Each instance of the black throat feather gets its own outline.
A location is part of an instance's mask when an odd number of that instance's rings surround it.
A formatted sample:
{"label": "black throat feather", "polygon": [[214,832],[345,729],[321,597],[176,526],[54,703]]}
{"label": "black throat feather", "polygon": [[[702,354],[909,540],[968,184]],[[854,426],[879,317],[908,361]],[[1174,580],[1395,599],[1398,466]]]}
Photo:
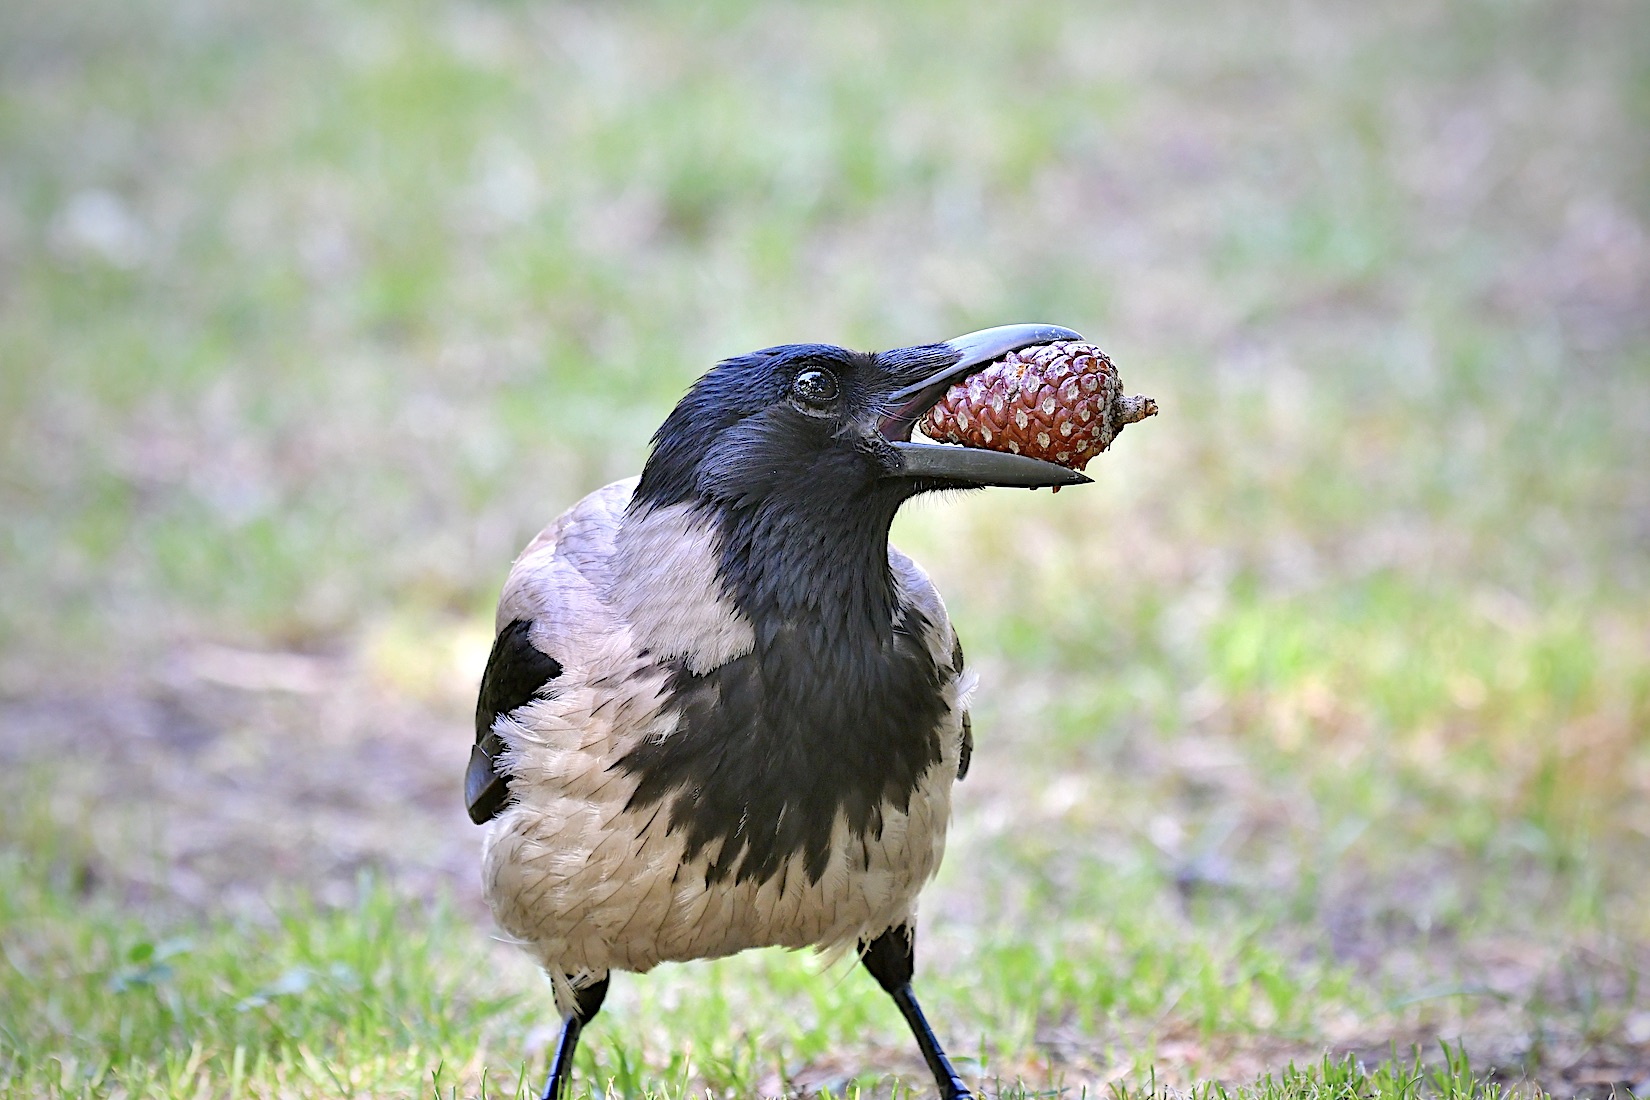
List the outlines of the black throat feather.
{"label": "black throat feather", "polygon": [[754,627],[754,650],[702,675],[677,662],[668,679],[669,704],[680,716],[671,735],[633,748],[617,765],[639,779],[630,808],[668,803],[669,829],[686,831],[686,858],[714,850],[706,880],[764,881],[782,872],[798,853],[809,881],[818,882],[829,864],[832,835],[840,814],[852,836],[873,839],[881,833],[885,810],[906,812],[921,777],[941,758],[939,724],[945,709],[942,672],[923,639],[931,624],[918,610],[900,606],[888,561],[888,530],[904,494],[859,483],[858,491],[822,492],[810,478],[810,488],[706,507],[706,519],[719,527],[723,589]]}

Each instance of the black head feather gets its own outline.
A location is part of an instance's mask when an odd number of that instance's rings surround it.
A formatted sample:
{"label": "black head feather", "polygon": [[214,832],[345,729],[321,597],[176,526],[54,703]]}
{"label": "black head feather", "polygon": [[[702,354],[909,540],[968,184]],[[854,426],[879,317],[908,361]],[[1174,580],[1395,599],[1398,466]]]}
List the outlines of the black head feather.
{"label": "black head feather", "polygon": [[[636,493],[638,503],[669,504],[696,499],[709,503],[748,503],[771,493],[785,477],[808,480],[821,462],[857,456],[860,462],[873,458],[880,473],[891,459],[891,452],[879,448],[874,422],[867,419],[889,388],[874,356],[829,345],[799,344],[773,347],[724,361],[698,379],[653,436],[653,448]],[[795,392],[800,378],[823,372],[836,382],[836,398],[823,405],[811,404]]]}

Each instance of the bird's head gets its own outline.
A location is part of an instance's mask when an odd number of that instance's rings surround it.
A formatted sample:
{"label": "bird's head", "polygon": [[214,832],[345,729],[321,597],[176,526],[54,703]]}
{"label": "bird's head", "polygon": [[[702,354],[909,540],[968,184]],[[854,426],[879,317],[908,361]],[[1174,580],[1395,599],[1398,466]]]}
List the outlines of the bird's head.
{"label": "bird's head", "polygon": [[1050,325],[1011,325],[979,331],[945,342],[868,354],[820,344],[782,345],[723,361],[698,380],[657,432],[635,499],[649,505],[688,503],[737,510],[790,503],[811,509],[881,502],[890,514],[902,501],[923,491],[1001,486],[1033,488],[1087,483],[1081,473],[1022,455],[911,441],[912,428],[951,385],[1013,350],[1080,337],[1076,332]]}

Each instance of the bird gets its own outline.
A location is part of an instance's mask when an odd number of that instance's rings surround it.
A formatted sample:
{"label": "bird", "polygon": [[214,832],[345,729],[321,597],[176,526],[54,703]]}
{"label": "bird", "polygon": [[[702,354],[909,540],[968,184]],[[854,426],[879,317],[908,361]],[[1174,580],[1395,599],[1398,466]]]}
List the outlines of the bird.
{"label": "bird", "polygon": [[998,486],[1036,488],[1087,483],[1084,474],[1022,455],[911,440],[913,427],[951,386],[1009,352],[1081,336],[1060,326],[1020,324],[985,329],[946,341],[872,353],[825,344],[786,344],[723,360],[697,379],[655,432],[640,474],[589,493],[538,534],[513,563],[497,605],[494,642],[482,675],[464,794],[471,820],[486,827],[481,856],[483,892],[499,927],[547,973],[561,1020],[543,1100],[569,1097],[578,1038],[600,1010],[614,972],[644,973],[660,962],[717,958],[764,946],[854,953],[903,1014],[944,1099],[972,1096],[940,1045],[913,992],[917,896],[942,861],[953,784],[968,774],[973,745],[968,706],[975,680],[941,598],[923,568],[889,544],[890,525],[902,504],[924,493]]}

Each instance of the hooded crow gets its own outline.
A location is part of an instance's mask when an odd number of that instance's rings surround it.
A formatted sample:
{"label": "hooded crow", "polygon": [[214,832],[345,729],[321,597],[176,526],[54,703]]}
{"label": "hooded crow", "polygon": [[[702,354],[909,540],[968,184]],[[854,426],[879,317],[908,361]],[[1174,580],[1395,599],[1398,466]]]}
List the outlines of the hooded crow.
{"label": "hooded crow", "polygon": [[1080,336],[1057,326],[1015,324],[938,343],[872,354],[815,344],[783,345],[724,361],[698,380],[657,431],[642,474],[591,493],[538,535],[515,562],[497,607],[497,635],[481,684],[465,795],[472,820],[489,824],[483,852],[484,892],[497,921],[548,973],[563,1022],[543,1096],[566,1097],[579,1032],[599,1011],[613,971],[646,972],[661,962],[712,958],[762,946],[853,950],[901,1009],[945,1098],[970,1096],[936,1040],[911,990],[916,896],[941,863],[953,783],[967,773],[972,745],[967,706],[972,680],[941,599],[923,569],[889,544],[890,524],[902,503],[928,490],[1082,484],[1083,474],[1019,455],[910,441],[913,426],[953,383],[1013,350]]}

